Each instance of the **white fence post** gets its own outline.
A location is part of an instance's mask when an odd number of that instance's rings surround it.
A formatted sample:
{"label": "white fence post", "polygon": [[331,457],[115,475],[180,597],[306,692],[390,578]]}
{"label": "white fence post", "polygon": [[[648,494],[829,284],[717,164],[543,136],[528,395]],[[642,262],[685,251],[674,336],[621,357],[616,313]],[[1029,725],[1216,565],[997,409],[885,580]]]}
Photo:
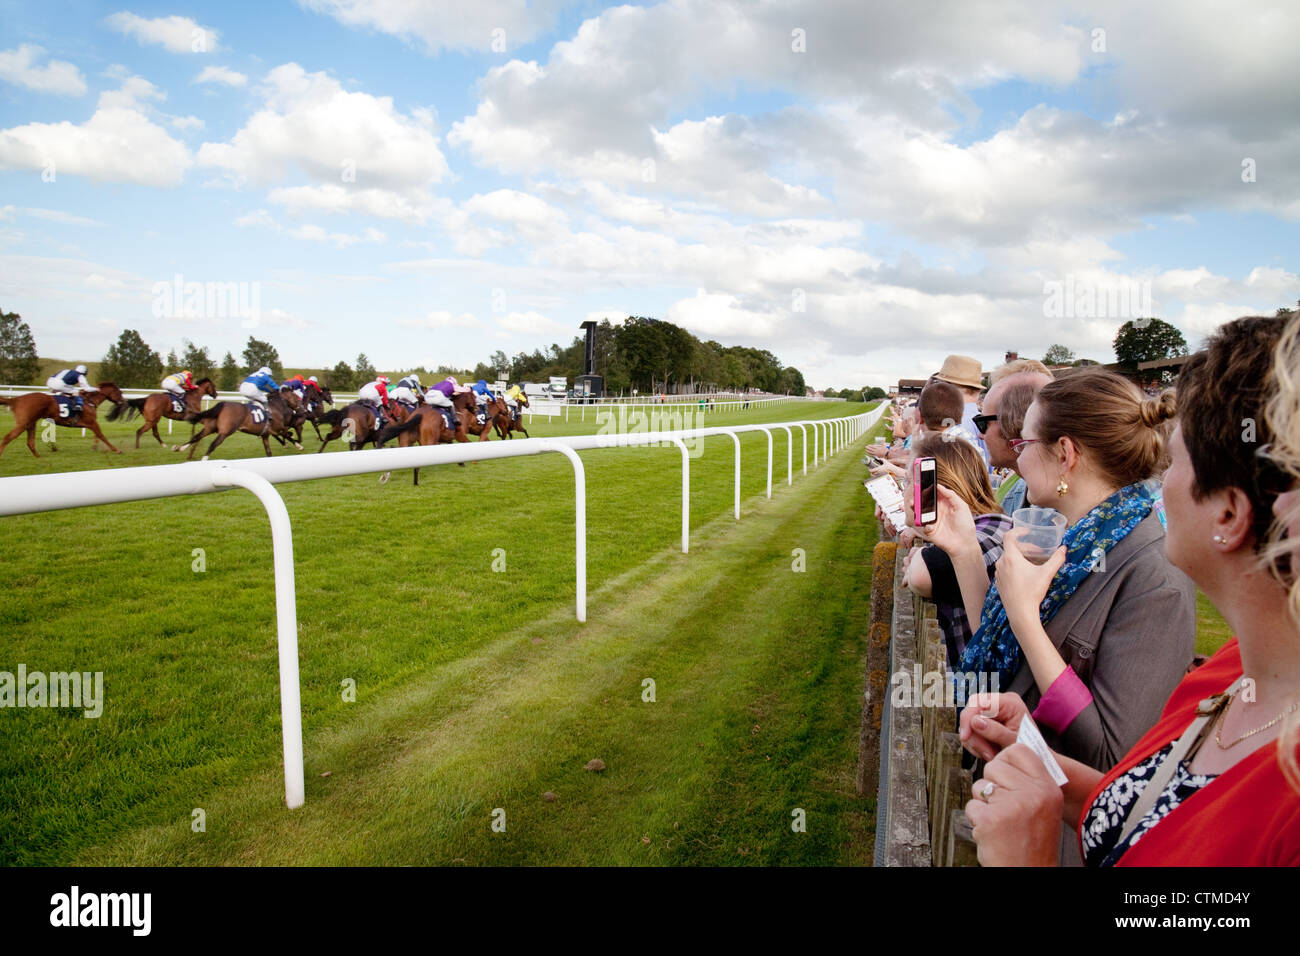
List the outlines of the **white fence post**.
{"label": "white fence post", "polygon": [[290,519],[282,498],[267,479],[258,474],[218,464],[212,470],[211,480],[215,487],[240,486],[254,493],[265,507],[271,527],[277,618],[281,714],[286,804],[290,810],[303,806],[305,798],[295,579]]}
{"label": "white fence post", "polygon": [[587,618],[586,555],[586,513],[585,468],[580,458],[573,449],[565,445],[543,440],[542,447],[565,455],[573,465],[575,484],[575,534],[576,614],[578,622],[585,622]]}
{"label": "white fence post", "polygon": [[734,478],[734,514],[737,521],[740,517],[741,483],[741,449],[738,437],[733,431],[726,432],[734,444],[735,457]]}

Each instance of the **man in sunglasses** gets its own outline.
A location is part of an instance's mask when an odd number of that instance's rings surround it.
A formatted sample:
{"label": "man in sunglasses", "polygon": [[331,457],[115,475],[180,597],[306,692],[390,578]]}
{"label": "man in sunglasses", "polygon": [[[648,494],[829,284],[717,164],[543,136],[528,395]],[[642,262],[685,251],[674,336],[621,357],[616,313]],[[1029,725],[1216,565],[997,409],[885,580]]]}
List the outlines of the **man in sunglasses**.
{"label": "man in sunglasses", "polygon": [[990,465],[995,468],[1009,468],[1013,473],[998,486],[996,496],[1006,515],[1023,506],[1026,488],[1017,468],[1018,459],[1009,442],[1020,438],[1025,415],[1039,389],[1052,380],[1052,375],[1036,372],[1021,372],[999,379],[985,396],[981,413],[973,417],[973,422],[983,437],[988,448]]}

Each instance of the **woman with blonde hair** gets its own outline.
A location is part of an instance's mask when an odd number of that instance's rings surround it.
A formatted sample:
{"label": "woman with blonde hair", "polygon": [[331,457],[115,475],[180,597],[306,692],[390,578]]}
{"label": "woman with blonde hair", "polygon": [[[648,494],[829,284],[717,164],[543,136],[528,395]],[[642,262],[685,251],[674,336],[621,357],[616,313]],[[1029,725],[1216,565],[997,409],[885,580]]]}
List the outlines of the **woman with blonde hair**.
{"label": "woman with blonde hair", "polygon": [[905,581],[914,592],[934,601],[938,620],[945,637],[949,666],[956,667],[972,633],[971,621],[978,621],[995,565],[1002,552],[1002,537],[1013,523],[997,503],[982,456],[971,443],[950,435],[931,435],[913,443],[913,452],[918,457],[934,457],[936,461],[936,482],[949,493],[959,499],[973,516],[969,540],[962,539],[960,548],[949,538],[943,537],[912,553]]}
{"label": "woman with blonde hair", "polygon": [[[1077,829],[1085,859],[1091,865],[1300,865],[1300,789],[1295,722],[1300,711],[1300,608],[1294,573],[1297,551],[1296,479],[1300,474],[1300,399],[1295,376],[1300,364],[1300,321],[1275,317],[1248,317],[1223,325],[1183,367],[1178,383],[1179,423],[1171,438],[1171,462],[1164,481],[1168,558],[1190,576],[1225,618],[1235,635],[1212,658],[1183,679],[1148,732],[1106,773],[1057,751],[1068,783],[1058,788],[1035,753],[1014,742],[1027,708],[1013,693],[977,701],[962,714],[961,735],[969,750],[989,761],[967,807],[982,864],[1052,864],[1056,859],[1060,820]],[[1271,386],[1277,389],[1265,416],[1264,402]]]}

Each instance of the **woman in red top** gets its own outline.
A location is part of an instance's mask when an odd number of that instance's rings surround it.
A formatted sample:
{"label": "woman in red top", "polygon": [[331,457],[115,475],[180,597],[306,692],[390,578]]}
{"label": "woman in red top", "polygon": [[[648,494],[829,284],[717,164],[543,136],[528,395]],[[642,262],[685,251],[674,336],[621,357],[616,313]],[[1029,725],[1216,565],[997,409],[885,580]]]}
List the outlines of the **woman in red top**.
{"label": "woman in red top", "polygon": [[[962,714],[961,735],[967,748],[988,762],[967,808],[982,865],[1053,865],[1057,862],[1059,821],[1078,827],[1085,861],[1091,865],[1300,865],[1300,772],[1297,768],[1300,720],[1300,587],[1290,569],[1300,557],[1294,486],[1300,474],[1300,400],[1294,374],[1300,366],[1300,319],[1249,317],[1224,325],[1183,368],[1178,383],[1179,424],[1171,439],[1171,463],[1164,482],[1168,558],[1195,581],[1237,634],[1206,664],[1190,673],[1171,696],[1159,721],[1108,774],[1057,755],[1069,782],[1058,788],[1035,753],[1014,741],[1026,707],[1014,694],[979,700]],[[1043,572],[1023,560],[999,571],[1032,579]],[[1276,508],[1283,530],[1274,529],[1277,546],[1265,548]],[[1275,390],[1266,421],[1264,403]],[[1217,695],[1215,707],[1201,702]]]}

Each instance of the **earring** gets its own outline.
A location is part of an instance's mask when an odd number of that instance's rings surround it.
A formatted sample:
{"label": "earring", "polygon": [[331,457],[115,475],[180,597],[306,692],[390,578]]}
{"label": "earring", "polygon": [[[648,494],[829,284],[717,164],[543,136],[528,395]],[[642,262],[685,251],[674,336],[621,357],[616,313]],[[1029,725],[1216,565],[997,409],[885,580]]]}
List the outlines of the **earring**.
{"label": "earring", "polygon": [[1064,497],[1067,493],[1069,489],[1068,483],[1065,480],[1064,476],[1062,474],[1056,488],[1057,497]]}
{"label": "earring", "polygon": [[1221,535],[1215,534],[1212,540],[1217,544],[1221,544],[1225,542],[1226,539]]}

